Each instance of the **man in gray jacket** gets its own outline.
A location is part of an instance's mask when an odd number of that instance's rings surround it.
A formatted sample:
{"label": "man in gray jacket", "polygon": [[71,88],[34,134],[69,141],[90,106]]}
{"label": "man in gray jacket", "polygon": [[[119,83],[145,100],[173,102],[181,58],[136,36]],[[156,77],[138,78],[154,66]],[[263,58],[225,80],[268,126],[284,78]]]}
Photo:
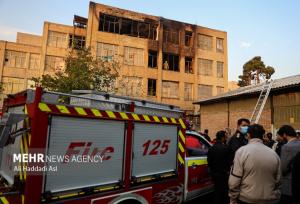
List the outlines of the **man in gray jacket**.
{"label": "man in gray jacket", "polygon": [[249,143],[237,150],[235,155],[233,167],[232,167],[229,180],[229,188],[230,204],[242,204],[246,203],[253,204],[274,204],[279,202],[280,196],[280,179],[281,175],[280,166],[280,160],[277,154],[271,149],[264,145],[262,140],[265,132],[264,128],[261,125],[256,124],[249,126],[248,133]]}
{"label": "man in gray jacket", "polygon": [[291,204],[293,203],[292,196],[292,172],[293,162],[296,155],[300,150],[300,140],[296,140],[296,132],[293,127],[292,127],[288,125],[284,125],[278,130],[277,134],[283,137],[284,139],[287,143],[286,144],[282,146],[281,153],[281,159],[282,181],[282,191],[281,204]]}

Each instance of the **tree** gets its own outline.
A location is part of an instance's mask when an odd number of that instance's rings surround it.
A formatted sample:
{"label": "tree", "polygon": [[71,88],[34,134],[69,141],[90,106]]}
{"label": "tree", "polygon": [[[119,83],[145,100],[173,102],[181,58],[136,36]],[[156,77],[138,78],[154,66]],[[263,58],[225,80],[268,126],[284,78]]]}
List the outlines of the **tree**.
{"label": "tree", "polygon": [[35,83],[40,85],[47,90],[68,93],[74,90],[86,90],[109,91],[113,91],[114,88],[113,85],[115,81],[118,76],[118,71],[120,67],[119,63],[116,61],[110,61],[97,58],[96,59],[92,56],[89,48],[83,48],[79,50],[71,50],[65,60],[65,71],[56,71],[54,75],[47,74],[37,78],[32,78]]}
{"label": "tree", "polygon": [[275,73],[275,69],[274,68],[270,66],[266,66],[263,61],[262,61],[260,56],[256,56],[247,62],[243,65],[243,75],[240,75],[239,78],[238,85],[241,87],[253,84],[250,82],[254,82],[254,84],[258,84],[262,81],[270,79],[273,74]]}

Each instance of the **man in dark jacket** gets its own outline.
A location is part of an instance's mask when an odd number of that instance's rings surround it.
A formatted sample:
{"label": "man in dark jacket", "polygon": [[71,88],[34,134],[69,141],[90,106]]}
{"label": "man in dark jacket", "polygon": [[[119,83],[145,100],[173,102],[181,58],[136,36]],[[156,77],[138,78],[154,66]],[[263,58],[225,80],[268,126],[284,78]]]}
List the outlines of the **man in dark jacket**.
{"label": "man in dark jacket", "polygon": [[203,136],[204,136],[207,141],[211,142],[211,139],[208,134],[209,130],[207,129],[205,129],[204,132]]}
{"label": "man in dark jacket", "polygon": [[300,151],[295,157],[294,159],[292,171],[292,194],[294,201],[296,204],[300,204]]}
{"label": "man in dark jacket", "polygon": [[293,203],[292,194],[292,170],[294,158],[300,150],[300,141],[296,139],[296,133],[294,129],[294,128],[288,125],[284,125],[278,130],[277,134],[282,136],[287,142],[286,144],[282,146],[281,153],[281,161],[282,179],[281,184],[282,182],[282,189],[281,194],[282,192],[281,203],[284,204],[291,204]]}
{"label": "man in dark jacket", "polygon": [[237,129],[235,133],[230,139],[228,143],[228,146],[230,151],[231,157],[230,155],[231,164],[232,164],[235,154],[236,151],[242,146],[246,145],[248,142],[247,137],[246,139],[248,128],[249,124],[250,126],[250,122],[249,120],[245,118],[242,118],[238,120],[237,125]]}
{"label": "man in dark jacket", "polygon": [[207,157],[208,165],[212,177],[214,182],[214,204],[228,204],[229,200],[228,195],[228,183],[230,164],[230,153],[227,145],[226,144],[225,135],[225,131],[219,131],[216,135],[216,144],[214,144],[214,146],[209,149]]}

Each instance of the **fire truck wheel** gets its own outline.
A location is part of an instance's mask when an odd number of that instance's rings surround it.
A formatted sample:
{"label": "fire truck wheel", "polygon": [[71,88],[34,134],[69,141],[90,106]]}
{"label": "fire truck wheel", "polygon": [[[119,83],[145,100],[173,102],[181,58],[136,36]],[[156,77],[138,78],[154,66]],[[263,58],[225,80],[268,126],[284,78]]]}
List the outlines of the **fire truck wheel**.
{"label": "fire truck wheel", "polygon": [[129,200],[122,201],[116,204],[142,204],[142,203],[138,201],[133,199],[129,199]]}

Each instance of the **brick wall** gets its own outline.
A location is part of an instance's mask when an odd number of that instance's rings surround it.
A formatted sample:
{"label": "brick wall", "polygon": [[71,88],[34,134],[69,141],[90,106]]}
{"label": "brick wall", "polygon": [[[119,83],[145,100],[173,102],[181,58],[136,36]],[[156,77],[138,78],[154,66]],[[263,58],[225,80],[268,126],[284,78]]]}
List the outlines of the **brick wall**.
{"label": "brick wall", "polygon": [[[258,98],[249,98],[247,99],[242,99],[230,101],[229,105],[225,102],[206,105],[202,105],[200,110],[201,114],[200,113],[201,121],[201,130],[209,129],[209,134],[211,138],[215,138],[216,131],[223,130],[228,126],[228,106],[229,108],[229,126],[233,133],[235,132],[237,125],[237,120],[240,118],[246,118],[250,119]],[[259,124],[263,125],[266,131],[271,131],[271,115],[270,100],[268,99],[260,119]]]}

